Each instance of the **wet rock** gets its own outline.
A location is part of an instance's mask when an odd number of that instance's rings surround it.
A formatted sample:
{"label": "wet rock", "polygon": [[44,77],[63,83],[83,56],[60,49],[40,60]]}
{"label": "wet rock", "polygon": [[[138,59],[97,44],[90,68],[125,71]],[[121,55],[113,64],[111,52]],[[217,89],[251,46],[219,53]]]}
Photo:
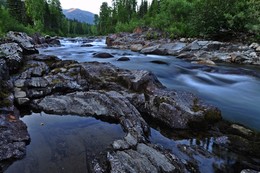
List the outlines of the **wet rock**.
{"label": "wet rock", "polygon": [[[187,39],[183,38],[179,41],[165,39],[149,40],[146,36],[152,33],[158,33],[155,31],[151,31],[147,30],[141,34],[134,34],[124,33],[116,34],[108,36],[107,40],[109,40],[109,46],[114,48],[127,49],[140,52],[144,54],[169,55],[172,55],[185,60],[192,61],[205,64],[206,62],[201,62],[203,57],[208,60],[215,62],[213,63],[220,62],[241,64],[245,64],[260,65],[260,56],[258,56],[259,49],[257,52],[256,48],[260,49],[259,43],[253,43],[249,46],[241,44],[228,43],[224,42],[215,41],[207,40],[197,40],[189,38]],[[235,58],[230,57],[230,54],[240,54]],[[212,63],[206,63],[208,65],[213,64]],[[187,43],[191,41],[191,43]]]}
{"label": "wet rock", "polygon": [[240,172],[241,173],[258,173],[260,172],[255,170],[249,169],[245,169]]}
{"label": "wet rock", "polygon": [[18,32],[9,31],[6,35],[6,37],[14,42],[18,43],[22,48],[23,50],[23,54],[28,55],[28,54],[32,54],[39,53],[38,50],[36,50],[34,45],[32,43],[32,38],[27,35],[26,33]]}
{"label": "wet rock", "polygon": [[8,80],[9,78],[9,72],[8,67],[5,60],[0,58],[0,80]]}
{"label": "wet rock", "polygon": [[70,80],[60,80],[58,77],[57,79],[53,78],[51,85],[53,86],[52,89],[53,92],[68,93],[78,91],[82,91],[83,89],[77,82]]}
{"label": "wet rock", "polygon": [[108,153],[107,157],[110,164],[111,169],[110,171],[111,173],[124,172],[147,172],[154,173],[158,172],[158,171],[154,165],[148,160],[148,158],[137,152],[133,150],[128,150],[126,151],[118,151],[115,153]]}
{"label": "wet rock", "polygon": [[252,43],[249,47],[250,48],[255,49],[260,46],[259,45],[258,43]]}
{"label": "wet rock", "polygon": [[29,134],[28,134],[26,125],[20,120],[19,119],[17,115],[11,114],[0,114],[0,170],[2,169],[4,165],[4,161],[5,161],[13,159],[20,159],[24,157],[25,156],[26,148],[25,149],[26,144],[30,139]]}
{"label": "wet rock", "polygon": [[197,51],[201,49],[202,47],[203,46],[199,44],[198,40],[196,40],[194,41],[188,45],[184,48],[183,47],[183,51]]}
{"label": "wet rock", "polygon": [[253,58],[257,58],[258,57],[256,52],[252,52],[248,55]]}
{"label": "wet rock", "polygon": [[113,43],[114,39],[115,41],[116,36],[114,33],[113,35],[106,37],[106,42],[105,42],[109,48],[110,47],[114,44]]}
{"label": "wet rock", "polygon": [[175,167],[169,160],[166,156],[161,153],[153,148],[148,146],[144,144],[139,144],[137,147],[137,151],[142,154],[146,156],[152,163],[154,165],[158,168],[164,172],[172,172],[177,171]]}
{"label": "wet rock", "polygon": [[237,124],[232,124],[231,127],[237,130],[247,136],[251,136],[253,133],[253,131],[242,126]]}
{"label": "wet rock", "polygon": [[29,89],[27,91],[27,97],[30,98],[37,98],[45,96],[50,94],[52,90],[51,89],[46,87],[47,88],[43,88]]}
{"label": "wet rock", "polygon": [[192,61],[191,63],[205,65],[214,65],[212,66],[216,65],[213,61],[209,60],[200,60],[198,61]]}
{"label": "wet rock", "polygon": [[180,38],[180,42],[187,42],[187,39],[185,38]]}
{"label": "wet rock", "polygon": [[123,150],[131,148],[130,147],[128,143],[124,140],[117,140],[115,141],[114,141],[112,145],[113,147],[113,149],[118,150]]}
{"label": "wet rock", "polygon": [[130,50],[134,51],[135,52],[139,52],[143,49],[143,45],[141,44],[134,44],[130,46]]}
{"label": "wet rock", "polygon": [[47,44],[53,46],[53,45],[56,46],[60,46],[61,44],[57,37],[45,37],[45,40]]}
{"label": "wet rock", "polygon": [[32,39],[32,43],[35,45],[39,45],[47,43],[46,42],[44,37],[42,37],[40,33],[34,33],[31,37]]}
{"label": "wet rock", "polygon": [[176,128],[181,129],[192,128],[196,129],[203,128],[207,128],[207,123],[216,122],[222,119],[221,115],[219,110],[209,105],[204,105],[198,102],[198,99],[193,95],[189,93],[185,92],[174,91],[158,90],[154,90],[151,95],[147,95],[147,97],[144,108],[138,108],[148,113],[154,119],[158,120],[166,125],[171,128]]}
{"label": "wet rock", "polygon": [[130,61],[130,58],[126,57],[121,57],[116,61]]}
{"label": "wet rock", "polygon": [[57,57],[52,55],[36,54],[35,54],[33,55],[27,56],[27,60],[43,61],[51,65],[51,63],[55,63],[54,62],[56,63],[62,60]]}
{"label": "wet rock", "polygon": [[160,64],[169,65],[169,63],[164,61],[158,60],[154,60],[149,62],[156,64]]}
{"label": "wet rock", "polygon": [[121,151],[117,151],[113,153],[108,153],[107,157],[111,168],[111,172],[152,172],[156,173],[159,172],[182,172],[179,165],[183,165],[176,160],[173,160],[174,156],[172,154],[169,158],[169,155],[165,154],[150,146],[140,143],[142,144],[138,144],[136,150],[132,149],[125,150]]}
{"label": "wet rock", "polygon": [[141,53],[145,54],[149,54],[162,55],[166,55],[167,53],[166,49],[162,48],[160,48],[160,45],[154,45],[156,46],[152,46],[144,48],[141,50]]}
{"label": "wet rock", "polygon": [[24,70],[21,74],[21,79],[27,79],[33,77],[42,77],[43,75],[48,73],[50,69],[45,62],[41,62],[33,60],[29,60],[31,61],[27,61],[24,66]]}
{"label": "wet rock", "polygon": [[202,47],[203,46],[202,48],[207,51],[215,51],[219,50],[223,45],[224,47],[224,43],[217,41],[209,41],[208,43],[204,44],[200,44],[202,42],[204,41],[200,41],[200,43],[199,43]]}
{"label": "wet rock", "polygon": [[26,97],[26,92],[22,91],[15,91],[15,95],[14,93],[15,98],[21,98]]}
{"label": "wet rock", "polygon": [[180,59],[191,60],[195,57],[194,53],[186,52],[184,52],[180,54],[176,57]]}
{"label": "wet rock", "polygon": [[91,44],[84,44],[79,47],[93,47],[93,45]]}
{"label": "wet rock", "polygon": [[186,46],[186,43],[177,42],[175,43],[168,43],[160,45],[161,50],[162,49],[166,49],[164,50],[168,53],[166,54],[173,55],[178,55],[182,49]]}
{"label": "wet rock", "polygon": [[47,80],[43,79],[45,78],[37,77],[32,77],[32,78],[26,81],[26,85],[29,87],[39,88],[43,88],[48,86],[48,84]]}
{"label": "wet rock", "polygon": [[28,98],[23,97],[25,98],[17,98],[16,100],[17,104],[23,106],[24,105],[28,105],[30,101],[30,99]]}
{"label": "wet rock", "polygon": [[100,53],[95,53],[93,57],[98,58],[110,58],[114,57],[114,56],[108,53],[102,52]]}
{"label": "wet rock", "polygon": [[19,79],[14,81],[14,86],[17,87],[21,88],[25,86],[25,81],[27,80],[23,79]]}
{"label": "wet rock", "polygon": [[51,95],[39,100],[35,100],[33,106],[37,109],[52,113],[63,114],[71,114],[84,115],[88,116],[90,115],[115,121],[120,122],[124,129],[137,139],[143,140],[143,137],[150,131],[147,129],[147,125],[143,119],[142,119],[140,114],[132,104],[120,94],[114,91],[107,92],[97,91],[90,91],[88,92],[78,92],[65,95],[57,96]]}
{"label": "wet rock", "polygon": [[123,73],[119,74],[119,78],[125,85],[126,83],[127,88],[136,91],[141,91],[152,90],[156,88],[164,88],[155,75],[147,71],[143,70],[134,70],[129,73]]}
{"label": "wet rock", "polygon": [[0,45],[0,52],[1,52],[4,54],[4,58],[7,64],[7,66],[10,72],[13,73],[17,72],[23,62],[22,51],[21,47],[16,43],[5,43]]}
{"label": "wet rock", "polygon": [[247,57],[239,53],[234,53],[230,54],[230,59],[232,63],[241,64],[248,59]]}

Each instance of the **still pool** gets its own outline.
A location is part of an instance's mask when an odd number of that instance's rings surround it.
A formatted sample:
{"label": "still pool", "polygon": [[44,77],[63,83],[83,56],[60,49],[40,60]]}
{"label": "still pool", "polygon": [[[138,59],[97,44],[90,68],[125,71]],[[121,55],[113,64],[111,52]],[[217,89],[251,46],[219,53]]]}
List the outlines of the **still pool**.
{"label": "still pool", "polygon": [[22,121],[26,123],[31,139],[31,143],[27,146],[26,157],[21,160],[14,162],[4,173],[51,173],[66,172],[85,173],[89,171],[96,157],[106,157],[106,152],[111,146],[112,142],[125,136],[125,134],[120,125],[107,123],[91,117],[84,117],[68,115],[61,116],[59,115],[51,115],[43,113],[32,113],[34,114],[23,116]]}

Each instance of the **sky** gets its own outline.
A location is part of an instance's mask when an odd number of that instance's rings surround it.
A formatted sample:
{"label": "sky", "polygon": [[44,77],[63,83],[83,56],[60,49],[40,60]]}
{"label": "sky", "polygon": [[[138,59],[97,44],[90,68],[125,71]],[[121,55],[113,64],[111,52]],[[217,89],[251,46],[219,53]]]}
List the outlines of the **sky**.
{"label": "sky", "polygon": [[[74,8],[78,8],[82,10],[89,11],[95,14],[99,14],[99,10],[101,5],[102,5],[102,2],[107,2],[110,7],[112,3],[111,0],[60,0],[62,8],[65,9]],[[137,1],[142,1],[140,0],[139,0]]]}

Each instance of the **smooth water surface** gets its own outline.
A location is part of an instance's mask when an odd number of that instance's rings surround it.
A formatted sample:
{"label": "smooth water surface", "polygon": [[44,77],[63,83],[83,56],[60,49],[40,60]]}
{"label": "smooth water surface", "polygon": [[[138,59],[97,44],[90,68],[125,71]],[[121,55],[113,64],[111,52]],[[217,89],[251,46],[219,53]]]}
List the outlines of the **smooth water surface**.
{"label": "smooth water surface", "polygon": [[249,165],[255,167],[254,169],[259,170],[260,168],[260,160],[253,158],[249,155],[244,155],[240,153],[236,153],[221,147],[220,148],[221,144],[228,142],[228,137],[224,136],[218,137],[212,137],[205,135],[200,134],[199,136],[191,136],[189,131],[188,133],[190,137],[179,137],[177,131],[163,133],[163,136],[160,131],[151,128],[151,134],[150,139],[151,143],[161,146],[166,149],[168,149],[178,158],[180,158],[186,162],[191,162],[195,161],[190,157],[193,157],[197,162],[199,171],[203,173],[222,172],[235,173],[240,172],[244,169],[249,168],[248,164]]}
{"label": "smooth water surface", "polygon": [[[55,55],[64,60],[76,60],[80,62],[88,62],[92,61],[109,62],[121,68],[132,69],[143,69],[151,71],[155,74],[164,85],[171,89],[185,90],[194,93],[205,100],[207,102],[220,108],[225,119],[230,121],[240,123],[256,130],[260,131],[260,68],[251,66],[227,65],[219,65],[215,67],[209,67],[201,65],[192,64],[188,62],[178,59],[172,56],[145,55],[127,50],[108,49],[102,39],[91,43],[94,47],[80,47],[83,42],[75,42],[73,43],[67,40],[62,40],[63,46],[59,47],[49,48],[40,50],[40,53]],[[97,58],[93,58],[93,52],[107,52],[113,54],[114,58],[105,59]],[[130,61],[121,62],[116,60],[124,56],[130,57]],[[160,60],[169,64],[155,64],[150,62],[153,60]]]}
{"label": "smooth water surface", "polygon": [[63,116],[57,115],[51,115],[43,113],[34,113],[20,119],[26,123],[31,139],[31,143],[27,146],[26,153],[26,157],[21,160],[14,162],[4,173],[57,173],[61,172],[70,173],[84,173],[89,172],[93,160],[98,156],[103,155],[106,157],[106,150],[110,147],[114,140],[120,139],[125,135],[120,125],[103,122],[90,117],[83,117],[67,115]]}

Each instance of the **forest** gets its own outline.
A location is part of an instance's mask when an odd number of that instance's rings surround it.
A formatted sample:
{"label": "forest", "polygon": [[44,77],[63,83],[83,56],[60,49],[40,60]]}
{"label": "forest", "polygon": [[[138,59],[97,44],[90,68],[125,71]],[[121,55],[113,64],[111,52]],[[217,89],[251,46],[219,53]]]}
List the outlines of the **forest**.
{"label": "forest", "polygon": [[[100,15],[97,23],[97,27],[99,34],[105,34],[124,31],[130,32],[138,26],[143,27],[151,27],[165,32],[167,37],[173,38],[184,37],[221,37],[222,34],[237,37],[243,35],[247,35],[257,40],[260,39],[260,0],[228,0],[224,1],[220,0],[153,0],[150,5],[146,0],[142,0],[140,5],[138,6],[136,0],[113,0],[113,4],[110,8],[107,3],[103,3],[100,9]],[[152,35],[151,37],[156,37],[156,35]]]}
{"label": "forest", "polygon": [[63,15],[61,5],[59,0],[0,0],[0,36],[11,30],[14,31],[19,31],[29,33],[33,33],[37,32],[52,35],[68,36],[87,35],[96,35],[95,31],[95,27],[85,23],[81,23],[75,20],[69,20]]}
{"label": "forest", "polygon": [[[226,35],[234,37],[239,37],[243,36],[256,40],[260,40],[260,0],[228,0],[224,2],[220,0],[154,0],[150,3],[146,0],[142,0],[139,5],[136,0],[112,0],[112,7],[105,2],[101,5],[99,14],[95,16],[95,25],[92,26],[88,24],[81,23],[75,20],[66,19],[62,12],[61,5],[59,0],[0,0],[0,35],[10,30],[17,31],[21,31],[29,33],[38,32],[54,35],[68,36],[87,35],[106,35],[110,33],[125,32],[132,32],[137,27],[150,27],[156,29],[165,33],[165,37],[171,38],[186,37],[225,37]],[[155,34],[151,33],[150,37],[153,38],[159,37]]]}

